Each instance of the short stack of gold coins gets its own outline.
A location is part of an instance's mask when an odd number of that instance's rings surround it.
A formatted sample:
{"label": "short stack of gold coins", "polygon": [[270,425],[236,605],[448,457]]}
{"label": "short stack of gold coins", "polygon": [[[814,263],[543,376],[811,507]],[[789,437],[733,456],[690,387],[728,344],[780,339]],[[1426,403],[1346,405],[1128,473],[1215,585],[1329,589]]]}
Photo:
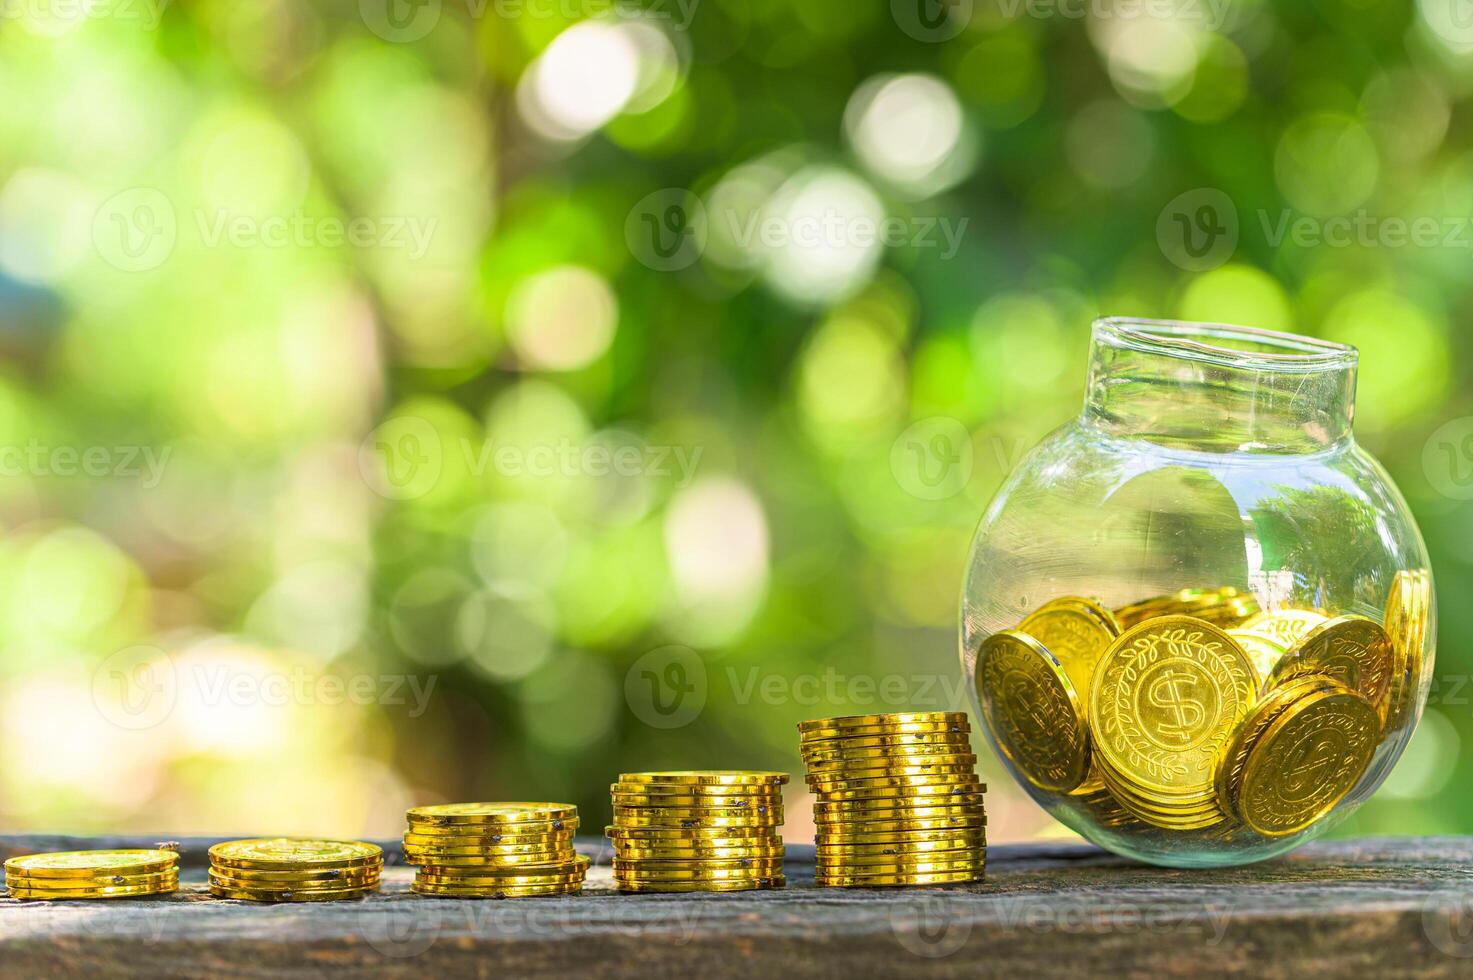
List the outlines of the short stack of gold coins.
{"label": "short stack of gold coins", "polygon": [[382,849],[367,842],[290,838],[240,840],[220,843],[210,847],[209,888],[214,897],[269,903],[323,902],[359,898],[378,891],[383,863]]}
{"label": "short stack of gold coins", "polygon": [[178,854],[175,850],[161,849],[104,850],[59,852],[14,857],[5,861],[6,885],[9,897],[24,900],[82,900],[149,896],[175,892],[178,887]]}
{"label": "short stack of gold coins", "polygon": [[965,713],[927,712],[849,716],[804,722],[799,725],[802,755],[807,768],[807,782],[816,795],[816,883],[822,886],[859,887],[949,884],[976,881],[984,875],[986,846],[985,785],[977,780],[969,739],[969,725]]}
{"label": "short stack of gold coins", "polygon": [[1424,569],[1405,569],[1394,574],[1381,623],[1367,616],[1283,605],[1264,611],[1251,596],[1231,587],[1186,589],[1111,609],[1092,597],[1064,596],[1050,600],[1012,628],[989,635],[979,645],[976,671],[984,718],[999,750],[1024,781],[1113,829],[1282,838],[1306,830],[1361,786],[1383,739],[1404,726],[1425,673],[1425,644],[1432,598],[1430,574]]}
{"label": "short stack of gold coins", "polygon": [[540,802],[502,802],[445,804],[413,808],[406,813],[408,829],[403,839],[406,862],[418,867],[412,887],[416,893],[444,897],[475,898],[507,898],[581,894],[590,860],[574,853],[573,835],[580,823],[575,805]]}
{"label": "short stack of gold coins", "polygon": [[784,887],[784,848],[779,830],[783,822],[782,788],[789,776],[781,772],[708,770],[625,773],[611,787],[615,823],[605,829],[614,849],[614,877],[621,892],[668,892],[733,891]]}

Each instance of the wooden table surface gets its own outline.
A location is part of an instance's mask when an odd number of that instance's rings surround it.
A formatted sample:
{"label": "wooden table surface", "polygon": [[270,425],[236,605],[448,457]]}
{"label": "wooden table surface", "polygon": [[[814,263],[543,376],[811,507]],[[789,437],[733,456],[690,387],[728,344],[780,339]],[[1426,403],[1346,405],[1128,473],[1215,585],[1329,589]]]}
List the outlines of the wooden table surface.
{"label": "wooden table surface", "polygon": [[[786,890],[730,894],[625,896],[614,893],[601,841],[579,841],[580,850],[602,860],[582,897],[490,901],[422,898],[407,891],[412,869],[399,865],[396,842],[383,842],[391,862],[381,895],[353,902],[276,906],[212,899],[203,884],[205,839],[185,839],[185,884],[176,895],[128,901],[39,903],[0,899],[0,975],[6,978],[208,976],[264,978],[329,976],[343,969],[367,977],[510,977],[533,976],[725,977],[1008,976],[1270,976],[1473,976],[1473,838],[1383,838],[1311,844],[1277,861],[1224,871],[1171,871],[1134,864],[1083,844],[991,845],[985,883],[937,889],[845,890],[812,887],[812,847],[789,847]],[[148,846],[154,839],[0,838],[0,856],[80,847]]]}

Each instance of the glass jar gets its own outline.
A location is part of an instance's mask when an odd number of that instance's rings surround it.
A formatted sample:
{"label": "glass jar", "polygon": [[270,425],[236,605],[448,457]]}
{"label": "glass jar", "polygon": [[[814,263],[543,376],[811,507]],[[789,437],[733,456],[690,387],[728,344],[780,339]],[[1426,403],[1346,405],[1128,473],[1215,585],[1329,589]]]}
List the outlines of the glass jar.
{"label": "glass jar", "polygon": [[1425,700],[1433,664],[1435,622],[1427,554],[1407,505],[1381,466],[1353,440],[1356,349],[1311,338],[1232,326],[1110,318],[1094,323],[1084,412],[1039,443],[1013,471],[985,512],[972,543],[963,592],[960,656],[989,740],[1014,778],[1052,815],[1093,842],[1126,856],[1177,867],[1223,866],[1259,860],[1288,851],[1340,822],[1377,788],[1406,746]]}

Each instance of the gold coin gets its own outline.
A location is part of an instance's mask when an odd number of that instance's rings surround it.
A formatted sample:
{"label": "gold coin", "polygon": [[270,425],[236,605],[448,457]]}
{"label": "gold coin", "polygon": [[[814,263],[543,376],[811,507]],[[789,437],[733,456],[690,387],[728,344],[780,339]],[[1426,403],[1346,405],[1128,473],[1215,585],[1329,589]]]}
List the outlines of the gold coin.
{"label": "gold coin", "polygon": [[323,890],[315,891],[241,889],[229,888],[212,884],[209,890],[214,897],[268,903],[297,903],[339,901],[365,897],[377,891],[378,884],[365,888],[330,891]]}
{"label": "gold coin", "polygon": [[572,847],[558,849],[512,853],[466,848],[444,849],[404,848],[406,862],[412,864],[433,864],[445,860],[473,859],[488,864],[509,867],[528,865],[542,865],[563,863],[572,859],[574,855]]}
{"label": "gold coin", "polygon": [[781,812],[761,817],[751,816],[693,816],[688,814],[653,816],[646,810],[635,816],[624,811],[629,808],[615,808],[616,826],[631,828],[659,827],[673,829],[694,829],[698,828],[727,830],[735,828],[773,828],[781,826],[783,821]]}
{"label": "gold coin", "polygon": [[571,845],[574,835],[570,832],[532,836],[512,835],[457,835],[406,833],[403,837],[404,846],[421,847],[481,847],[517,849],[553,849]]}
{"label": "gold coin", "polygon": [[1330,618],[1316,610],[1282,609],[1271,612],[1261,612],[1245,621],[1240,628],[1266,639],[1290,651],[1310,632]]}
{"label": "gold coin", "polygon": [[581,871],[555,875],[491,876],[470,876],[434,871],[421,871],[415,878],[415,882],[442,887],[489,889],[524,887],[568,886],[582,883],[587,876]]}
{"label": "gold coin", "polygon": [[1424,569],[1399,571],[1393,579],[1384,621],[1393,646],[1393,664],[1392,681],[1383,713],[1387,732],[1399,728],[1412,707],[1421,684],[1433,598],[1430,573]]}
{"label": "gold coin", "polygon": [[887,725],[899,725],[920,724],[954,726],[967,724],[965,712],[901,712],[842,716],[805,721],[798,724],[800,734],[831,730],[849,731]]}
{"label": "gold coin", "polygon": [[695,882],[643,882],[624,879],[616,879],[617,890],[624,893],[674,893],[717,892],[774,889],[785,887],[786,879],[782,875],[769,878],[742,880],[726,880]]}
{"label": "gold coin", "polygon": [[916,805],[946,805],[956,798],[969,797],[983,792],[986,787],[972,776],[951,781],[941,780],[933,782],[907,782],[901,785],[885,785],[845,790],[825,790],[821,795],[821,800],[828,802],[867,800],[897,802],[909,800]]}
{"label": "gold coin", "polygon": [[907,798],[871,798],[852,800],[839,800],[819,799],[812,805],[815,815],[839,816],[851,815],[863,818],[869,816],[890,819],[887,811],[905,811],[914,816],[942,816],[983,810],[986,796],[980,791],[969,794],[958,794],[934,801],[929,798],[914,800]]}
{"label": "gold coin", "polygon": [[1266,681],[1279,663],[1287,654],[1287,650],[1273,641],[1257,633],[1239,628],[1227,630],[1228,635],[1234,638],[1249,656],[1261,680]]}
{"label": "gold coin", "polygon": [[592,862],[589,857],[576,854],[565,860],[536,864],[524,864],[518,865],[461,863],[453,861],[445,863],[435,862],[422,866],[419,873],[447,873],[465,877],[503,877],[559,875],[585,872]]}
{"label": "gold coin", "polygon": [[1334,690],[1316,692],[1303,697],[1272,722],[1250,747],[1237,800],[1244,824],[1265,837],[1289,836],[1312,825],[1349,794],[1369,767],[1381,730],[1379,714],[1363,695],[1336,682]]}
{"label": "gold coin", "polygon": [[311,880],[300,881],[264,880],[256,878],[225,875],[212,869],[207,876],[210,885],[232,890],[248,890],[307,892],[325,891],[330,892],[377,887],[381,879],[378,874],[368,875],[361,878],[333,881]]}
{"label": "gold coin", "polygon": [[658,840],[678,840],[721,841],[736,840],[759,841],[776,839],[774,826],[766,824],[743,826],[721,827],[701,827],[650,825],[642,826],[610,825],[606,827],[606,836],[617,839],[660,841]]}
{"label": "gold coin", "polygon": [[768,879],[783,872],[783,863],[779,861],[753,864],[745,867],[722,868],[703,866],[694,866],[679,868],[658,868],[645,863],[624,861],[616,864],[613,874],[616,880],[640,883],[661,882],[757,880]]}
{"label": "gold coin", "polygon": [[3,862],[6,875],[25,874],[37,878],[91,878],[117,874],[138,874],[159,873],[178,866],[179,855],[176,851],[160,849],[129,849],[56,852],[35,854],[13,857]]}
{"label": "gold coin", "polygon": [[409,823],[406,836],[447,838],[472,837],[494,842],[526,843],[570,837],[580,826],[580,818],[575,817],[564,820],[545,822],[521,822],[512,824],[424,823]]}
{"label": "gold coin", "polygon": [[157,875],[157,880],[144,883],[125,885],[98,885],[75,887],[38,887],[33,885],[7,881],[6,890],[8,897],[20,900],[81,900],[138,897],[166,894],[176,891],[178,887],[178,873]]}
{"label": "gold coin", "polygon": [[871,855],[897,856],[929,854],[946,855],[959,851],[973,851],[986,845],[985,830],[980,830],[964,835],[959,833],[951,838],[929,841],[896,841],[872,843],[832,843],[825,835],[819,835],[815,853],[820,856],[841,859]]}
{"label": "gold coin", "polygon": [[312,839],[276,838],[272,839],[252,839],[220,843],[211,847],[208,852],[211,862],[218,867],[244,868],[250,870],[290,870],[337,867],[342,868],[382,864],[382,851],[377,845],[361,842]]}
{"label": "gold coin", "polygon": [[821,875],[838,871],[851,874],[884,873],[911,874],[960,871],[981,867],[985,856],[985,846],[979,846],[954,852],[944,852],[933,855],[888,855],[880,853],[865,852],[852,856],[839,857],[820,854],[816,856],[816,865]]}
{"label": "gold coin", "polygon": [[960,720],[940,723],[928,722],[897,722],[846,728],[815,728],[800,733],[800,743],[804,748],[840,744],[859,739],[877,737],[902,737],[920,735],[938,736],[945,735],[965,735],[971,730],[963,714]]}
{"label": "gold coin", "polygon": [[952,784],[962,779],[975,779],[975,761],[964,764],[925,766],[899,766],[886,770],[854,770],[832,775],[809,776],[806,784],[819,793],[838,791],[887,787],[906,787],[916,785]]}
{"label": "gold coin", "polygon": [[670,795],[757,798],[780,797],[783,791],[783,783],[698,783],[634,782],[616,781],[610,785],[610,793],[658,796]]}
{"label": "gold coin", "polygon": [[1307,674],[1326,675],[1359,692],[1374,706],[1385,706],[1392,684],[1395,656],[1390,638],[1381,626],[1368,618],[1356,616],[1342,616],[1325,622],[1308,633],[1289,656],[1280,661],[1270,678],[1270,685],[1276,685],[1291,677]]}
{"label": "gold coin", "polygon": [[815,884],[822,887],[876,887],[961,884],[979,881],[984,877],[984,869],[980,866],[974,870],[965,870],[952,872],[857,874],[839,873],[815,875]]}
{"label": "gold coin", "polygon": [[785,848],[781,845],[768,845],[761,847],[716,847],[694,848],[661,847],[649,848],[635,846],[616,841],[613,852],[619,857],[634,860],[669,860],[673,861],[757,859],[782,859],[785,855]]}
{"label": "gold coin", "polygon": [[1219,806],[1227,813],[1241,818],[1237,800],[1249,751],[1271,722],[1303,695],[1319,690],[1329,690],[1328,679],[1309,675],[1294,678],[1272,689],[1254,706],[1233,738],[1224,748],[1215,773],[1215,793]]}
{"label": "gold coin", "polygon": [[657,807],[622,805],[613,805],[613,812],[617,824],[620,817],[650,818],[678,822],[686,820],[702,820],[726,818],[760,821],[766,823],[781,823],[784,810],[780,804],[752,807],[682,806],[665,806]]}
{"label": "gold coin", "polygon": [[452,867],[460,869],[481,869],[474,873],[494,873],[499,869],[517,873],[532,873],[550,869],[567,867],[577,856],[562,852],[555,855],[539,856],[526,860],[508,859],[504,856],[471,854],[421,853],[406,856],[406,863],[423,867],[429,866]]}
{"label": "gold coin", "polygon": [[722,786],[756,785],[765,786],[775,786],[787,783],[788,773],[771,771],[713,770],[694,771],[661,771],[620,774],[618,782],[628,784],[675,786],[701,785]]}
{"label": "gold coin", "polygon": [[976,680],[986,722],[996,746],[1026,780],[1043,789],[1062,792],[1079,785],[1088,770],[1091,749],[1080,703],[1071,680],[1057,659],[1030,635],[1005,629],[984,639],[979,650]]}
{"label": "gold coin", "polygon": [[840,764],[824,768],[810,767],[804,776],[808,780],[827,780],[843,777],[870,777],[892,775],[922,775],[935,770],[949,772],[956,768],[973,769],[978,758],[970,751],[955,753],[902,757],[890,756],[858,760],[842,760]]}
{"label": "gold coin", "polygon": [[266,871],[221,867],[211,867],[208,874],[245,881],[256,882],[268,889],[277,888],[284,885],[317,884],[344,886],[357,886],[380,878],[381,866],[370,866],[358,868],[311,871]]}
{"label": "gold coin", "polygon": [[480,887],[442,886],[416,880],[411,885],[411,890],[417,894],[428,896],[460,898],[490,898],[494,899],[575,895],[582,894],[583,881],[560,884],[528,886],[502,886]]}
{"label": "gold coin", "polygon": [[758,799],[734,797],[659,796],[653,797],[628,794],[616,794],[611,797],[614,807],[662,811],[668,809],[744,812],[760,814],[781,808],[782,797],[776,796]]}
{"label": "gold coin", "polygon": [[832,831],[823,827],[818,827],[818,840],[819,844],[840,845],[896,844],[941,842],[968,838],[985,834],[985,822],[975,826],[955,828],[898,832]]}
{"label": "gold coin", "polygon": [[1069,596],[1048,602],[1023,620],[1017,630],[1034,638],[1061,664],[1077,692],[1088,692],[1096,664],[1110,644],[1122,631],[1112,612],[1091,599]]}
{"label": "gold coin", "polygon": [[1137,787],[1169,796],[1210,794],[1214,786],[1214,768],[1219,755],[1256,699],[1260,683],[1254,666],[1240,645],[1218,627],[1190,617],[1168,616],[1148,620],[1121,635],[1101,660],[1090,701],[1089,720],[1103,764]]}
{"label": "gold coin", "polygon": [[577,807],[569,804],[548,802],[480,802],[476,803],[455,803],[417,807],[406,811],[407,822],[432,825],[465,824],[485,825],[556,823],[577,817]]}
{"label": "gold coin", "polygon": [[819,833],[827,834],[831,831],[854,835],[902,834],[923,831],[951,831],[985,828],[985,819],[978,817],[959,817],[946,819],[906,819],[866,821],[862,823],[819,824]]}
{"label": "gold coin", "polygon": [[863,756],[831,754],[822,756],[804,756],[809,777],[837,774],[852,769],[872,768],[896,765],[927,764],[956,764],[975,757],[969,744],[945,746],[921,746],[921,750],[905,753],[898,750],[866,750],[870,753]]}
{"label": "gold coin", "polygon": [[813,757],[850,755],[871,752],[885,752],[906,754],[912,751],[970,751],[969,732],[945,730],[904,734],[874,735],[803,742],[800,747],[800,752],[805,759]]}

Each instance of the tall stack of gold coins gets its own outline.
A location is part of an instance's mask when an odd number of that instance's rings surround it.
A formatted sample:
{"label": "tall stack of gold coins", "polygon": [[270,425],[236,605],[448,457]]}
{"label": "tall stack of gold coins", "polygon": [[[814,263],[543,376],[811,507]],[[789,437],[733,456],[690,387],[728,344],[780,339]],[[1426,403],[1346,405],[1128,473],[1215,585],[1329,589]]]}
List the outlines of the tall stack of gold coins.
{"label": "tall stack of gold coins", "polygon": [[614,847],[614,876],[620,892],[732,891],[783,887],[785,881],[780,830],[783,819],[781,788],[789,779],[786,773],[754,771],[666,771],[622,774],[612,788],[614,823],[605,830]]}
{"label": "tall stack of gold coins", "polygon": [[1367,617],[1293,608],[1262,611],[1252,597],[1231,588],[1189,589],[1110,610],[1094,599],[1074,596],[1055,598],[1026,617],[1017,627],[987,636],[978,651],[977,680],[985,719],[995,742],[1020,776],[1041,791],[1070,797],[1081,810],[1109,827],[1277,838],[1306,830],[1349,795],[1365,775],[1384,736],[1402,724],[1421,683],[1423,650],[1431,603],[1431,580],[1426,570],[1403,570],[1394,578],[1383,624]]}
{"label": "tall stack of gold coins", "polygon": [[928,712],[848,716],[800,723],[801,753],[807,768],[807,782],[816,794],[816,883],[823,886],[860,887],[961,883],[978,880],[984,875],[986,843],[985,785],[977,780],[969,739],[969,725],[965,713]]}
{"label": "tall stack of gold coins", "polygon": [[581,894],[590,860],[575,853],[572,840],[579,823],[576,806],[560,803],[510,802],[502,803],[462,803],[419,807],[407,811],[408,829],[403,839],[406,862],[418,866],[412,889],[419,894],[463,898],[505,898]]}
{"label": "tall stack of gold coins", "polygon": [[178,887],[178,852],[166,849],[133,849],[60,852],[13,857],[4,862],[9,897],[26,900],[63,900],[117,898],[157,895],[176,891]]}
{"label": "tall stack of gold coins", "polygon": [[323,902],[363,897],[379,889],[383,858],[381,848],[370,843],[350,841],[278,838],[241,840],[216,844],[210,848],[209,888],[212,895],[222,898],[277,903]]}

